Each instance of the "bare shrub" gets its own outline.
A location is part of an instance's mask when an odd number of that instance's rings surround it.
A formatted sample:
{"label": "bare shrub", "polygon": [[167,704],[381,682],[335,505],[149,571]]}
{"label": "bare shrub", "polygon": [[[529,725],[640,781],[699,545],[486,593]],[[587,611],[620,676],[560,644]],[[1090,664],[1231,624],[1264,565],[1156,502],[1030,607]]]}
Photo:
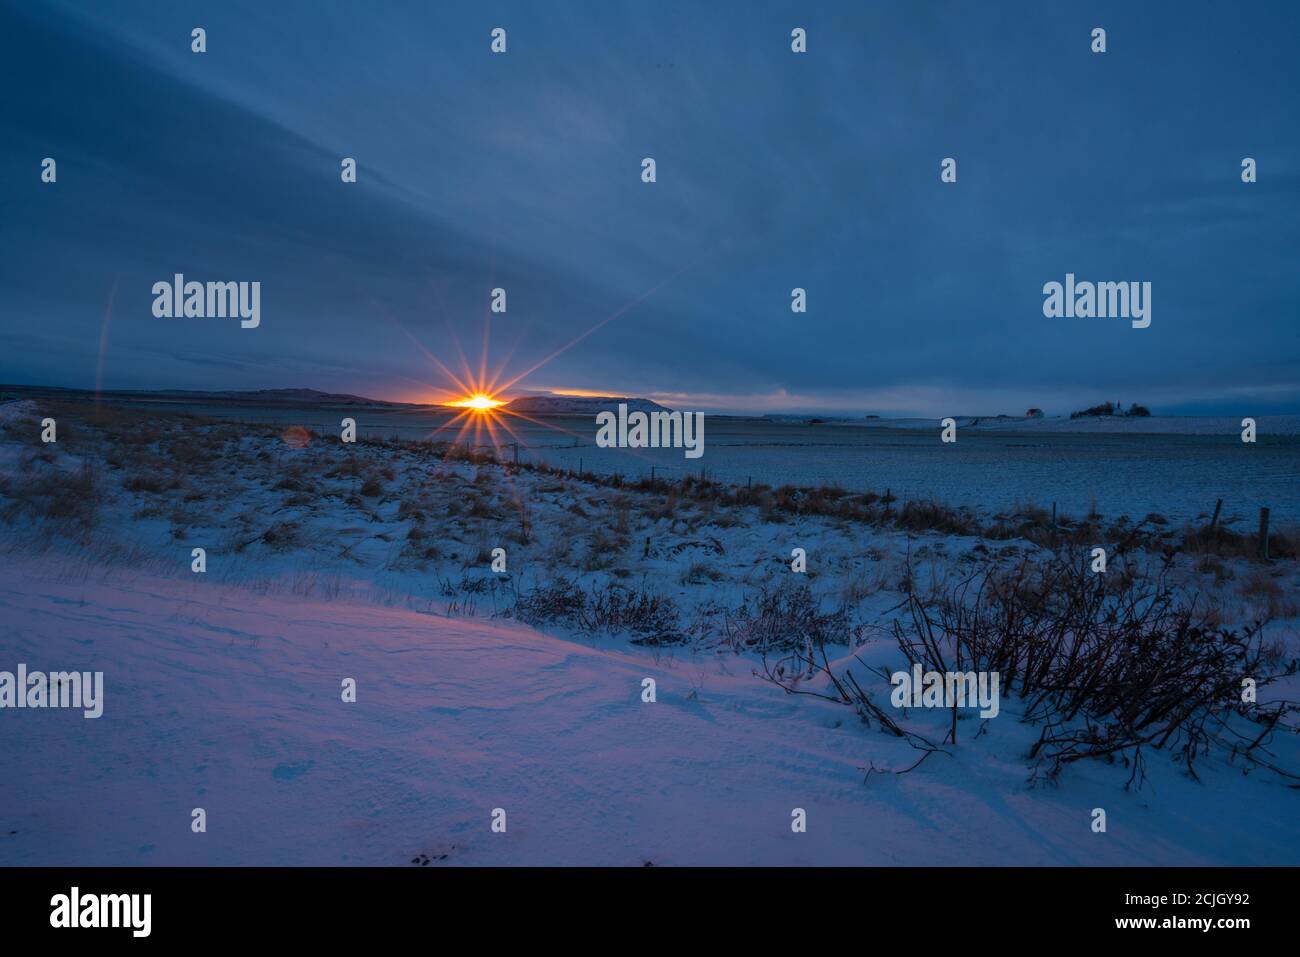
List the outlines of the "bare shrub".
{"label": "bare shrub", "polygon": [[[1196,761],[1214,753],[1228,761],[1267,768],[1293,781],[1300,776],[1276,765],[1268,746],[1276,730],[1293,731],[1297,704],[1282,700],[1263,707],[1242,701],[1243,678],[1251,677],[1259,688],[1300,670],[1298,661],[1281,664],[1278,673],[1267,672],[1282,659],[1277,647],[1264,644],[1260,622],[1236,631],[1219,626],[1215,610],[1166,583],[1172,555],[1154,575],[1097,576],[1058,559],[1005,571],[990,568],[955,585],[943,599],[927,601],[910,594],[905,603],[907,615],[890,629],[908,663],[932,672],[998,672],[1002,692],[1023,702],[1023,720],[1043,727],[1029,754],[1038,774],[1054,780],[1069,763],[1091,758],[1122,763],[1131,770],[1128,785],[1140,787],[1145,779],[1145,749],[1170,751],[1194,778]],[[810,694],[853,707],[864,720],[908,741],[926,757],[943,749],[903,726],[897,713],[880,708],[847,667],[832,669],[822,645],[814,639],[773,664],[764,656],[764,676],[791,693]],[[956,744],[957,710],[954,706],[947,744]],[[826,691],[806,680],[824,676]],[[887,670],[863,667],[888,680]]]}
{"label": "bare shrub", "polygon": [[514,608],[515,616],[524,623],[535,624],[557,623],[564,624],[576,624],[586,605],[586,593],[576,581],[561,577],[544,584],[534,587],[530,592],[517,600]]}
{"label": "bare shrub", "polygon": [[514,607],[514,616],[529,624],[555,623],[570,626],[588,633],[631,634],[637,644],[674,644],[687,640],[679,624],[679,611],[671,598],[611,584],[587,593],[577,582],[564,578],[557,578],[518,598]]}
{"label": "bare shrub", "polygon": [[802,583],[795,585],[785,585],[774,590],[762,589],[752,608],[746,604],[729,615],[725,625],[726,640],[736,650],[755,650],[763,652],[795,648],[816,648],[828,643],[848,644],[851,639],[847,610],[842,608],[826,614],[822,613],[809,585]]}
{"label": "bare shrub", "polygon": [[627,633],[638,636],[632,640],[634,644],[675,644],[685,641],[686,637],[680,630],[678,609],[672,599],[642,590],[633,590],[611,585],[587,595],[586,606],[580,614],[582,628],[588,632]]}
{"label": "bare shrub", "polygon": [[1216,743],[1256,761],[1263,740],[1234,751],[1229,721],[1233,714],[1259,721],[1262,715],[1241,702],[1242,677],[1251,676],[1262,686],[1278,677],[1265,674],[1261,623],[1237,630],[1220,627],[1198,597],[1171,587],[1164,577],[1170,562],[1151,576],[1099,576],[1055,558],[1040,565],[1023,564],[1010,573],[991,571],[956,586],[946,599],[928,606],[914,595],[908,597],[908,621],[894,623],[894,637],[909,663],[940,672],[969,670],[1000,673],[1003,691],[1024,701],[1024,720],[1044,726],[1029,756],[1052,778],[1070,763],[1087,758],[1120,759],[1133,768],[1130,783],[1143,781],[1142,748],[1171,749],[1194,776],[1194,763]]}

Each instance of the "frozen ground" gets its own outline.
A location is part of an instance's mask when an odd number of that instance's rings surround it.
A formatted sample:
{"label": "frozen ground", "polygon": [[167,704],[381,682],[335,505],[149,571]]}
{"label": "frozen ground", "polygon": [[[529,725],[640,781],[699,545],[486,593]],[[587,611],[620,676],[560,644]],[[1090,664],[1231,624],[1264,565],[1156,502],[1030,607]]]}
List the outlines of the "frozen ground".
{"label": "frozen ground", "polygon": [[[1002,431],[1030,433],[1173,435],[1219,436],[1240,436],[1243,416],[1153,416],[1137,417],[1115,416],[1047,417],[1037,419],[991,416],[963,416],[954,418],[959,429],[973,428],[983,431]],[[1292,437],[1300,435],[1300,415],[1267,415],[1255,417],[1258,432],[1263,435]],[[879,428],[930,429],[939,432],[940,419],[873,419],[868,425]]]}
{"label": "frozen ground", "polygon": [[[963,721],[962,744],[908,772],[918,752],[860,723],[849,708],[785,692],[755,676],[762,656],[734,638],[738,614],[760,594],[790,585],[790,548],[808,548],[808,584],[821,605],[848,608],[853,653],[874,666],[901,667],[897,646],[881,632],[907,589],[940,590],[981,562],[1019,563],[1043,552],[1030,541],[890,527],[615,488],[565,476],[443,459],[401,444],[341,444],[245,427],[126,417],[104,431],[66,418],[56,447],[29,441],[36,410],[0,406],[0,557],[0,668],[103,670],[107,702],[99,720],[70,711],[0,711],[0,864],[200,863],[661,864],[1002,864],[1281,863],[1300,861],[1299,793],[1274,775],[1205,761],[1196,783],[1159,751],[1149,758],[1146,787],[1126,791],[1127,768],[1090,761],[1071,765],[1056,785],[1029,785],[1028,747],[1038,735],[1008,698],[998,719]],[[560,575],[592,594],[614,589],[672,599],[682,645],[632,645],[635,630],[548,623],[544,633],[505,616],[519,599]],[[1271,613],[1270,637],[1295,654],[1297,572],[1294,559],[1263,570],[1242,559],[1177,560],[1170,573],[1214,602],[1229,623]],[[1290,732],[1276,742],[1277,761],[1294,769],[1300,741]],[[914,711],[915,727],[942,736],[943,715]],[[494,576],[488,554],[505,547],[510,571]],[[191,808],[207,810],[208,833],[190,833]],[[340,682],[350,676],[359,685],[356,704],[341,701]],[[207,549],[207,573],[191,573],[191,548]],[[1091,833],[1092,808],[1107,809],[1108,833]],[[807,810],[808,833],[791,833],[791,810]],[[492,809],[506,809],[507,833],[491,832]],[[657,680],[657,702],[641,701],[643,678]],[[830,652],[857,669],[846,643]]]}
{"label": "frozen ground", "polygon": [[[834,486],[853,492],[889,490],[901,500],[928,498],[992,514],[1032,503],[1076,516],[1094,508],[1109,519],[1125,514],[1136,521],[1152,513],[1175,523],[1207,521],[1218,500],[1224,501],[1221,520],[1238,530],[1254,528],[1260,506],[1270,507],[1274,523],[1300,525],[1300,416],[1258,416],[1258,443],[1241,443],[1240,417],[1175,417],[1031,420],[960,416],[957,443],[941,444],[938,420],[777,420],[707,416],[704,457],[686,460],[680,449],[596,449],[594,416],[505,419],[521,443],[520,460],[587,472],[676,479],[705,470],[711,478],[735,484]],[[211,402],[182,406],[179,411],[277,426],[304,425],[319,434],[337,435],[341,417],[355,417],[361,437],[417,439],[455,434],[447,426],[450,416],[425,410],[391,411],[349,407],[222,405]],[[143,409],[164,418],[176,414],[176,404],[154,404]]]}
{"label": "frozen ground", "polygon": [[[252,592],[195,580],[39,562],[6,565],[0,573],[0,615],[6,623],[6,659],[105,671],[106,703],[100,720],[56,710],[0,713],[9,727],[0,744],[0,864],[408,864],[422,854],[437,864],[1054,864],[1295,863],[1300,834],[1296,793],[1258,776],[1218,767],[1200,785],[1161,765],[1142,793],[1124,791],[1124,774],[1098,763],[1073,770],[1059,787],[1028,788],[1023,755],[1032,733],[1005,715],[975,744],[933,757],[912,773],[864,775],[864,768],[899,769],[915,762],[915,752],[861,727],[845,708],[786,694],[754,678],[744,657],[661,658],[609,642],[577,643],[503,621],[453,619],[404,609]],[[349,676],[359,683],[356,704],[341,702],[340,681]],[[1090,832],[1092,808],[1108,810],[1108,833]],[[208,833],[190,833],[190,811],[206,809]],[[808,833],[791,833],[791,810],[806,809]],[[658,702],[640,701],[645,676],[658,681]],[[506,834],[489,829],[496,807],[506,809]]]}

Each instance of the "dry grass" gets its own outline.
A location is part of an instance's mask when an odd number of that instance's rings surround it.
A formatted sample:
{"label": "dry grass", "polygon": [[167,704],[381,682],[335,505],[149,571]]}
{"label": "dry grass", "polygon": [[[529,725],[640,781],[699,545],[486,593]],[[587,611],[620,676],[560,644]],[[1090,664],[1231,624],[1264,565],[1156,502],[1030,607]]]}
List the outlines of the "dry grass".
{"label": "dry grass", "polygon": [[48,527],[50,531],[82,537],[96,526],[103,485],[95,467],[88,460],[78,470],[68,471],[46,467],[37,474],[28,477],[5,479],[0,490],[6,500],[1,513],[5,521],[12,523],[22,522]]}
{"label": "dry grass", "polygon": [[1239,585],[1239,593],[1245,598],[1253,602],[1264,613],[1260,616],[1270,619],[1287,619],[1300,617],[1300,595],[1292,591],[1288,592],[1279,580],[1281,573],[1265,568],[1257,568]]}

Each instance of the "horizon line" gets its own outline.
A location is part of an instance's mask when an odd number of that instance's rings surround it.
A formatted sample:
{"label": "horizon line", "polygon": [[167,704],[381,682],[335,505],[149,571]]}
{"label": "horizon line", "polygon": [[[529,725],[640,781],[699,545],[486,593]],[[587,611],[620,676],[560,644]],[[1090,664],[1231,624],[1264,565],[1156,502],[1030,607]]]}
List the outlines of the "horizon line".
{"label": "horizon line", "polygon": [[[95,388],[75,386],[0,382],[0,389],[65,392],[97,397],[119,395],[255,396],[261,393],[310,393],[376,405],[403,406],[434,409],[455,409],[456,398],[423,400],[379,398],[358,393],[330,391],[309,386],[281,386],[235,389],[159,388]],[[995,412],[926,414],[902,412],[875,412],[820,409],[795,406],[783,409],[746,410],[709,403],[697,403],[714,415],[757,419],[783,416],[837,420],[878,420],[941,419],[949,416],[958,419],[988,419],[1005,418],[1015,420],[1034,418],[1056,419],[1072,417],[1074,412],[1048,412],[1040,407],[1032,407],[1022,413]],[[520,394],[503,399],[505,405],[522,398],[597,399],[650,402],[672,411],[681,411],[681,403],[665,404],[665,394],[627,395],[573,388],[566,390],[523,390]],[[1197,412],[1191,413],[1149,412],[1145,418],[1207,418],[1230,417],[1240,414],[1254,417],[1300,415],[1299,409],[1290,411],[1250,412]],[[689,401],[689,394],[673,393],[672,397]],[[1029,415],[1035,409],[1041,413],[1038,417]],[[497,393],[493,398],[499,398],[507,393]]]}

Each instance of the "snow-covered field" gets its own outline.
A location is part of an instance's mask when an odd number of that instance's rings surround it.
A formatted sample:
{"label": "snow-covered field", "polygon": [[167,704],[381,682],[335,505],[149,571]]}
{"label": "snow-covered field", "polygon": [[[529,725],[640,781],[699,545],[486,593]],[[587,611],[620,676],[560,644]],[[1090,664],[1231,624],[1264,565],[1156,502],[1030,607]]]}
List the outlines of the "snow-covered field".
{"label": "snow-covered field", "polygon": [[[1198,785],[1165,768],[1139,793],[1124,791],[1125,774],[1103,764],[1080,768],[1058,787],[1029,789],[1023,756],[1030,734],[1010,718],[999,719],[979,742],[904,775],[864,775],[865,767],[904,768],[916,760],[910,748],[863,729],[844,708],[789,695],[752,677],[746,658],[686,655],[666,659],[616,643],[573,641],[500,620],[450,618],[403,609],[251,591],[198,580],[44,562],[7,564],[0,576],[6,659],[105,671],[106,701],[102,719],[61,711],[9,713],[0,753],[0,861],[6,864],[406,864],[424,854],[438,864],[1052,864],[1295,863],[1300,834],[1295,792],[1227,768],[1215,769]],[[1090,832],[1090,810],[1108,810],[1108,833]],[[190,833],[193,807],[207,810],[208,833]],[[359,682],[355,705],[339,700],[344,676]],[[791,809],[807,810],[808,832],[791,833]],[[659,683],[656,703],[640,701],[645,676]],[[507,833],[492,833],[491,814],[506,809]]]}
{"label": "snow-covered field", "polygon": [[[1099,416],[1026,418],[999,416],[963,416],[954,418],[958,428],[1043,434],[1093,434],[1230,436],[1239,435],[1242,429],[1242,416]],[[1300,415],[1267,415],[1254,417],[1258,431],[1265,435],[1290,437],[1300,436]],[[941,427],[939,419],[913,418],[872,420],[869,426],[879,428],[928,429],[938,432]],[[864,424],[838,422],[834,424]]]}
{"label": "snow-covered field", "polygon": [[[848,491],[891,492],[901,500],[928,498],[991,513],[1031,504],[1077,516],[1094,508],[1108,518],[1158,515],[1172,522],[1208,521],[1218,499],[1224,501],[1221,520],[1240,531],[1254,528],[1260,507],[1270,507],[1275,524],[1300,524],[1300,416],[1258,416],[1258,442],[1242,443],[1239,417],[1064,418],[1026,419],[958,416],[957,442],[942,444],[938,419],[813,420],[706,416],[704,457],[688,460],[681,449],[602,449],[595,446],[596,425],[592,414],[541,418],[506,416],[521,461],[610,476],[677,478],[702,472],[725,483],[839,487]],[[448,413],[341,405],[331,407],[251,403],[219,404],[215,399],[204,402],[137,404],[135,408],[165,417],[180,411],[283,428],[298,425],[336,436],[342,416],[354,417],[361,437],[417,440],[455,435]]]}
{"label": "snow-covered field", "polygon": [[[763,655],[736,635],[755,597],[806,581],[820,606],[847,609],[845,641],[827,649],[836,667],[903,666],[886,626],[908,589],[939,592],[980,564],[1033,561],[1045,551],[1030,541],[863,524],[829,514],[787,514],[441,457],[410,445],[340,443],[234,425],[123,417],[102,428],[63,417],[56,446],[30,441],[39,410],[1,406],[0,668],[103,671],[106,697],[100,719],[65,710],[0,710],[0,863],[7,864],[835,864],[1295,864],[1300,857],[1299,792],[1276,774],[1207,758],[1194,780],[1163,751],[1148,753],[1145,786],[1128,789],[1129,768],[1094,760],[1071,764],[1053,784],[1033,777],[1028,751],[1041,729],[1021,721],[1020,702],[1005,697],[997,719],[965,718],[960,742],[918,765],[914,748],[861,723],[850,707],[786,691],[762,679]],[[1233,623],[1272,613],[1269,638],[1295,657],[1298,575],[1293,558],[1265,569],[1237,557],[1199,563],[1180,558],[1170,572]],[[637,644],[664,629],[604,629],[576,621],[518,621],[521,600],[560,577],[593,596],[619,590],[671,600],[673,643]],[[1274,761],[1295,771],[1300,741],[1288,730],[1271,745]],[[947,714],[912,712],[912,726],[939,739]],[[492,548],[505,548],[509,571],[495,575],[488,565]],[[808,574],[790,571],[791,548],[808,550]],[[191,809],[207,811],[207,833],[191,832]],[[206,549],[207,572],[190,571],[194,547]],[[793,809],[807,812],[807,833],[791,832]],[[1091,830],[1096,807],[1107,810],[1107,832]],[[341,700],[345,678],[357,681],[356,703]],[[495,808],[506,810],[506,833],[491,830]],[[643,701],[644,679],[655,679],[657,701]]]}

